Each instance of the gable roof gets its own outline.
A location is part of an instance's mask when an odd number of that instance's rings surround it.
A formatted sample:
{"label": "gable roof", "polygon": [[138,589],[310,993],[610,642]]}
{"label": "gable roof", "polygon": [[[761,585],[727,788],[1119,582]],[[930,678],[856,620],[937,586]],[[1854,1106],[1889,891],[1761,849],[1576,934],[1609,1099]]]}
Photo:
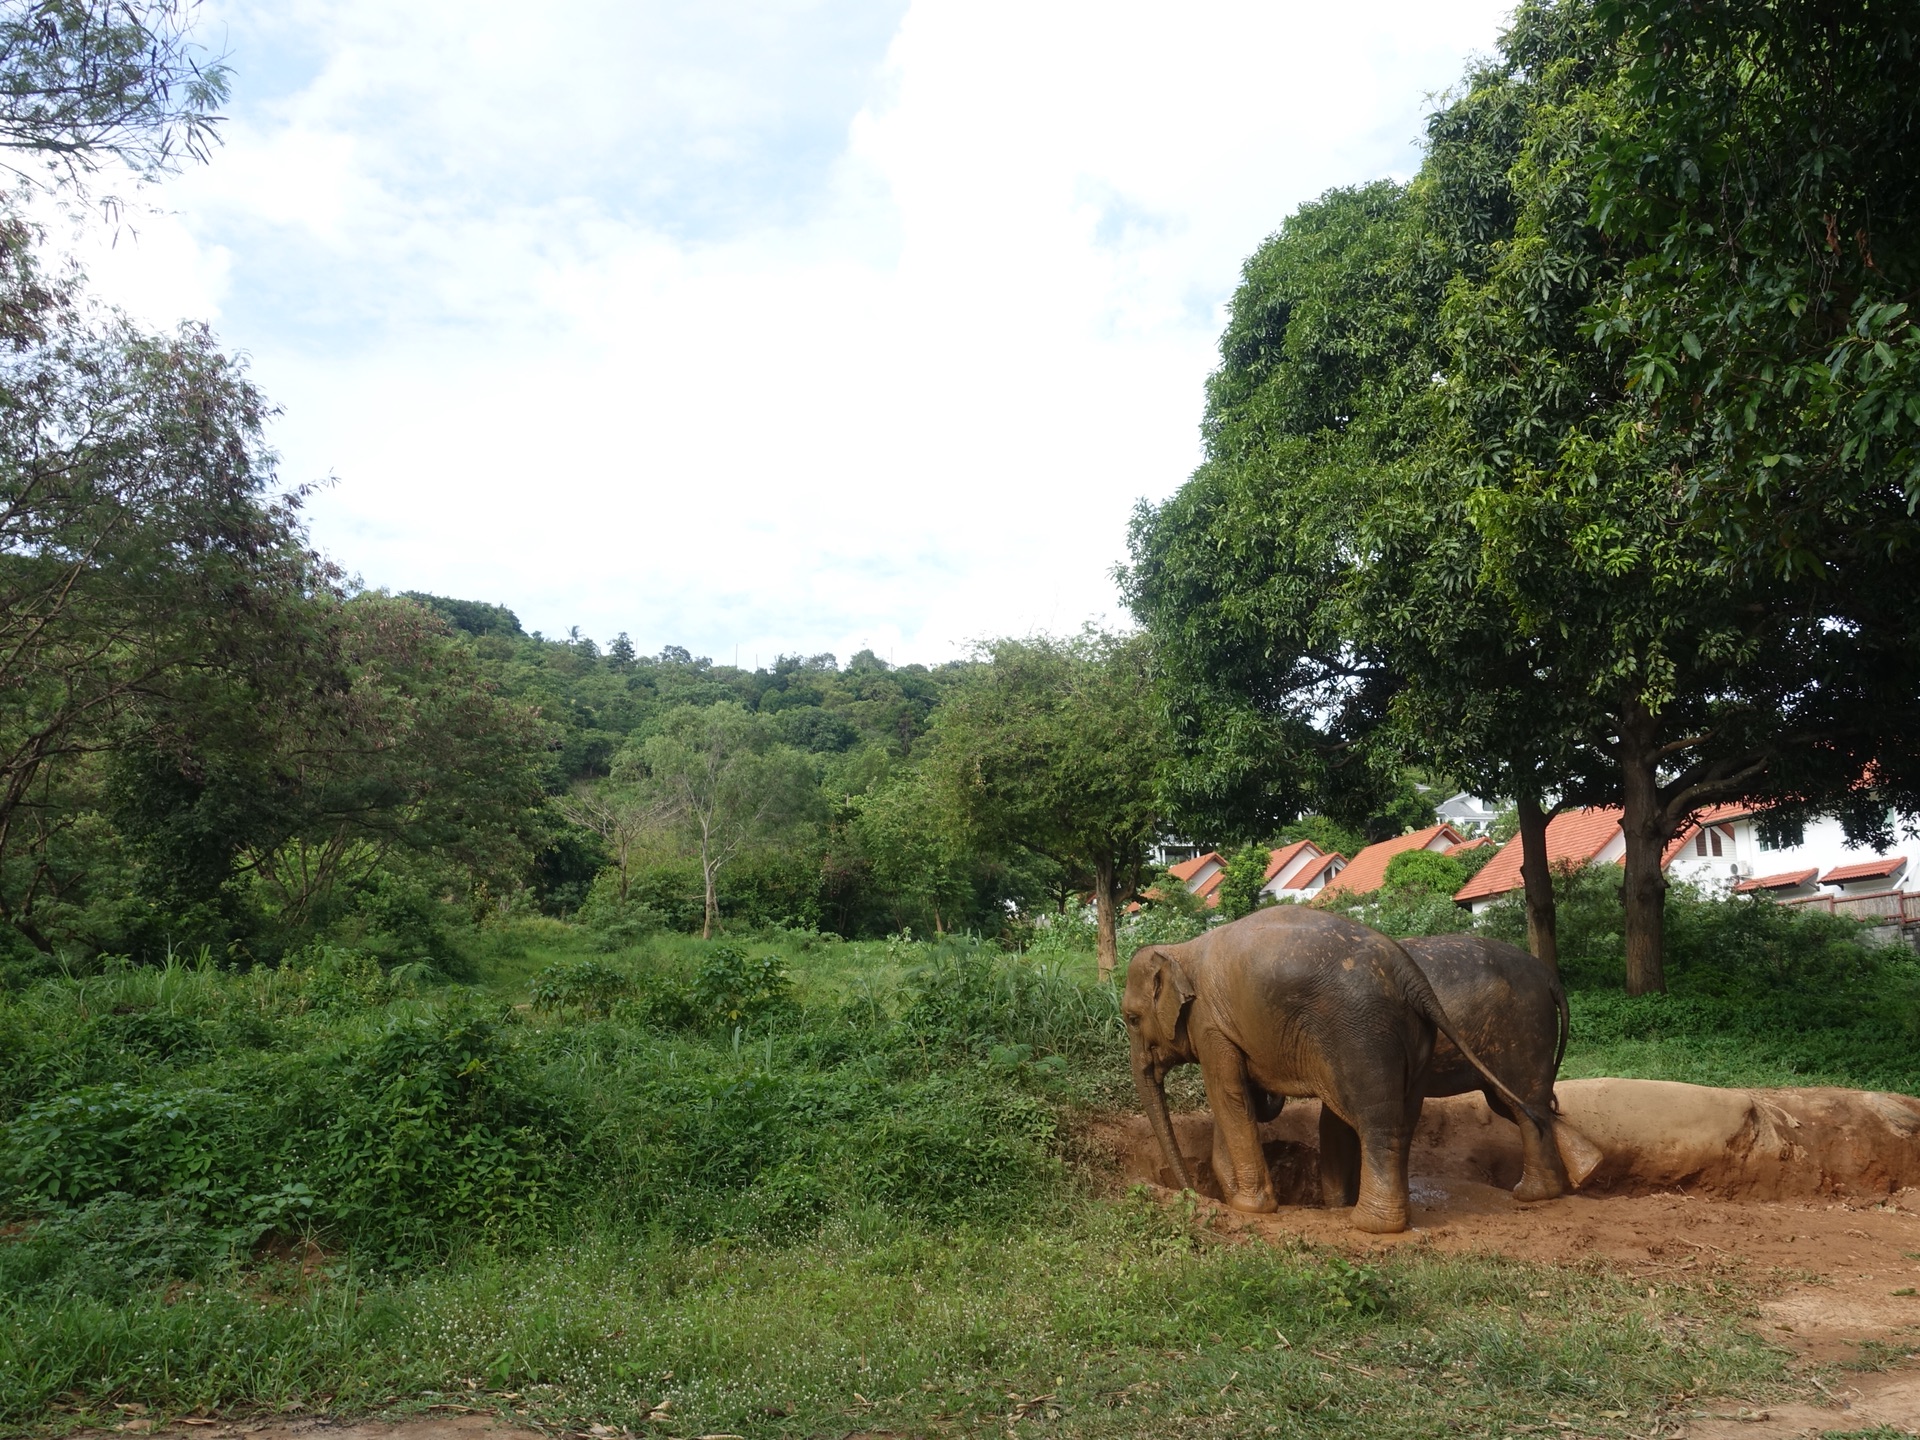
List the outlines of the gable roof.
{"label": "gable roof", "polygon": [[1217,907],[1219,903],[1218,890],[1225,877],[1225,869],[1223,865],[1211,873],[1201,882],[1192,888],[1192,893],[1202,898],[1209,907]]}
{"label": "gable roof", "polygon": [[[1331,867],[1343,868],[1350,863],[1344,855],[1337,851],[1309,863],[1293,876],[1289,888],[1303,889],[1324,871]],[[1331,885],[1333,877],[1330,876],[1327,883]]]}
{"label": "gable roof", "polygon": [[[1549,820],[1546,833],[1549,866],[1588,864],[1618,832],[1623,813],[1621,807],[1598,807],[1563,812]],[[1454,896],[1455,901],[1463,904],[1500,895],[1522,888],[1520,837],[1516,835],[1473,877]]]}
{"label": "gable roof", "polygon": [[1906,865],[1906,857],[1902,855],[1890,855],[1874,861],[1834,868],[1821,877],[1821,884],[1844,884],[1859,880],[1891,877]]}
{"label": "gable roof", "polygon": [[1486,836],[1478,836],[1450,846],[1443,853],[1450,855],[1457,855],[1493,845],[1497,842]]}
{"label": "gable roof", "polygon": [[1735,819],[1747,817],[1755,813],[1751,806],[1743,804],[1723,804],[1709,807],[1695,814],[1668,843],[1663,852],[1661,861],[1663,868],[1672,862],[1700,831],[1710,826],[1723,825]]}
{"label": "gable roof", "polygon": [[1435,838],[1446,838],[1450,846],[1459,844],[1465,838],[1449,824],[1442,823],[1365,847],[1359,851],[1336,878],[1328,882],[1326,889],[1362,894],[1377,890],[1384,883],[1387,866],[1393,856],[1407,850],[1428,848]]}
{"label": "gable roof", "polygon": [[1765,890],[1793,888],[1811,882],[1819,870],[1815,867],[1797,871],[1775,874],[1743,881],[1731,887],[1735,893],[1749,893]]}
{"label": "gable roof", "polygon": [[1225,862],[1218,852],[1210,851],[1167,867],[1174,878],[1186,883],[1210,862],[1223,867]]}
{"label": "gable roof", "polygon": [[1263,878],[1263,883],[1270,882],[1287,870],[1304,851],[1311,851],[1315,856],[1320,853],[1310,840],[1299,840],[1290,845],[1272,850]]}

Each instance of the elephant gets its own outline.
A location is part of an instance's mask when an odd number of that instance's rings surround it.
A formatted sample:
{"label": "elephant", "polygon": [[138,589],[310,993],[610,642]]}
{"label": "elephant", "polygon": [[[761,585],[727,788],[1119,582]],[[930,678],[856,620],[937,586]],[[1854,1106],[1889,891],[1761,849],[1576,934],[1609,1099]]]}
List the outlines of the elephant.
{"label": "elephant", "polygon": [[[1554,1087],[1569,1035],[1569,1012],[1565,988],[1550,968],[1522,948],[1472,933],[1403,938],[1399,943],[1422,971],[1460,1035],[1550,1124],[1544,1128],[1510,1107],[1445,1034],[1438,1035],[1420,1092],[1425,1099],[1482,1091],[1492,1111],[1520,1127],[1523,1173],[1513,1192],[1520,1201],[1537,1201],[1565,1195],[1587,1177],[1602,1158],[1592,1142],[1557,1117]],[[1349,1162],[1341,1172],[1339,1188],[1349,1197],[1358,1191],[1358,1166]],[[1323,1171],[1329,1162],[1323,1149]]]}
{"label": "elephant", "polygon": [[[1396,942],[1351,920],[1304,907],[1272,906],[1180,944],[1143,946],[1130,958],[1122,1004],[1137,1092],[1163,1153],[1183,1188],[1195,1188],[1173,1136],[1164,1090],[1165,1075],[1181,1064],[1199,1063],[1214,1116],[1214,1169],[1232,1207],[1257,1213],[1278,1208],[1260,1144],[1257,1125],[1274,1098],[1316,1096],[1321,1100],[1322,1194],[1332,1207],[1353,1202],[1352,1223],[1364,1232],[1395,1233],[1408,1228],[1408,1156],[1437,1032],[1447,1037],[1459,1053],[1516,1112],[1549,1130],[1552,1120],[1506,1086],[1461,1038],[1420,968]],[[1343,1190],[1350,1157],[1360,1181],[1351,1202]]]}

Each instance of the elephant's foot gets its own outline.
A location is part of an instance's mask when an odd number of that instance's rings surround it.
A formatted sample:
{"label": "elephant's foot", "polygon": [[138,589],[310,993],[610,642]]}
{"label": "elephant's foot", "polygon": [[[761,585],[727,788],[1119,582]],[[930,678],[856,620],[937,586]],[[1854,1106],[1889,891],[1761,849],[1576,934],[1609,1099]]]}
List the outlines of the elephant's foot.
{"label": "elephant's foot", "polygon": [[1397,1207],[1373,1207],[1363,1203],[1355,1206],[1350,1220],[1353,1227],[1364,1232],[1378,1234],[1394,1234],[1403,1232],[1409,1228],[1409,1213],[1404,1205]]}
{"label": "elephant's foot", "polygon": [[1277,1200],[1271,1189],[1263,1189],[1259,1191],[1245,1192],[1236,1192],[1229,1197],[1228,1204],[1232,1209],[1246,1213],[1271,1213],[1279,1208]]}
{"label": "elephant's foot", "polygon": [[1519,1183],[1512,1192],[1516,1200],[1526,1203],[1538,1202],[1562,1197],[1569,1193],[1570,1188],[1564,1177],[1529,1168],[1524,1171]]}

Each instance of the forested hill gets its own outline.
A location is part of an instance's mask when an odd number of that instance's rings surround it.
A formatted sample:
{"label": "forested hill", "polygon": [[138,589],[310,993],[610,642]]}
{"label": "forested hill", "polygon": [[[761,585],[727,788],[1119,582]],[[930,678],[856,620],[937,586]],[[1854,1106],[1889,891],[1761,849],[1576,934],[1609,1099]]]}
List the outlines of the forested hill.
{"label": "forested hill", "polygon": [[778,717],[774,731],[785,744],[816,755],[837,755],[873,745],[900,759],[909,756],[946,688],[971,662],[893,666],[865,649],[841,667],[833,654],[780,656],[771,667],[744,671],[670,644],[653,656],[639,656],[623,632],[602,649],[589,637],[553,639],[524,631],[515,612],[501,606],[410,591],[400,597],[425,606],[473,641],[475,651],[507,696],[539,705],[542,716],[561,728],[550,788],[557,792],[570,783],[605,776],[615,752],[670,708],[733,701],[758,714]]}

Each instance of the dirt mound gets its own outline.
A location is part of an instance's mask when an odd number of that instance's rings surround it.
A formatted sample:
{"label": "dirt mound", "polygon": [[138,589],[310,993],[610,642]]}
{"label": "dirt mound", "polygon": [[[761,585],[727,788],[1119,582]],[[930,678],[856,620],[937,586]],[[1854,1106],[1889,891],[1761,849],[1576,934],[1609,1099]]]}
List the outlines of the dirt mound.
{"label": "dirt mound", "polygon": [[[1826,1088],[1748,1091],[1626,1078],[1564,1081],[1557,1088],[1564,1119],[1598,1145],[1605,1158],[1581,1189],[1585,1195],[1626,1195],[1678,1191],[1720,1199],[1758,1201],[1838,1197],[1879,1199],[1920,1185],[1920,1100],[1900,1095]],[[1518,1129],[1493,1115],[1478,1094],[1427,1101],[1414,1143],[1411,1169],[1416,1181],[1467,1181],[1508,1190],[1522,1170]],[[1283,1205],[1318,1205],[1318,1101],[1295,1101],[1261,1132],[1277,1196]],[[1135,1118],[1111,1142],[1126,1178],[1162,1185],[1174,1182],[1144,1118]],[[1212,1117],[1202,1111],[1174,1117],[1177,1140],[1203,1194],[1221,1198],[1211,1167]]]}

